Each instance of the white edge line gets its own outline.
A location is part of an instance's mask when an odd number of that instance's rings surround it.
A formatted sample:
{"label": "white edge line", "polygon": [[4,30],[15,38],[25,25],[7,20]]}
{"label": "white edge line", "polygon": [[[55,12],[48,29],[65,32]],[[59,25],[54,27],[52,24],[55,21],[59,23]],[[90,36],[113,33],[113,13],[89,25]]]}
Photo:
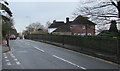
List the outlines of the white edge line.
{"label": "white edge line", "polygon": [[55,55],[51,55],[54,57],[61,60],[70,64],[78,67],[79,68],[86,70],[87,69],[83,67],[71,62],[62,58]]}

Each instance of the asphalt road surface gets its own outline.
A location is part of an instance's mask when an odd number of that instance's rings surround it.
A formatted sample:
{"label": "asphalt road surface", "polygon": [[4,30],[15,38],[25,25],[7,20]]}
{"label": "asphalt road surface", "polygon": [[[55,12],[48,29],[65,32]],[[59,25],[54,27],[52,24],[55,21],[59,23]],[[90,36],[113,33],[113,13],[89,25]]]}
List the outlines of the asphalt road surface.
{"label": "asphalt road surface", "polygon": [[3,69],[80,69],[84,70],[91,69],[118,69],[118,66],[112,63],[99,59],[89,56],[79,53],[69,50],[52,45],[44,43],[34,41],[30,40],[10,40],[10,44],[12,51],[7,53],[3,53]]}

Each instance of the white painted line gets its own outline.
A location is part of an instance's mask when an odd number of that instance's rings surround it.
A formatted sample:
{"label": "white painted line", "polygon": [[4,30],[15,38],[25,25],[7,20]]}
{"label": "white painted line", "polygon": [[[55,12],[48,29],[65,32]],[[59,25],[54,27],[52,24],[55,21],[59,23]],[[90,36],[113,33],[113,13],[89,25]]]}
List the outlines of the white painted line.
{"label": "white painted line", "polygon": [[8,62],[11,61],[7,59],[4,61]]}
{"label": "white painted line", "polygon": [[85,70],[87,69],[83,67],[79,67],[81,68]]}
{"label": "white painted line", "polygon": [[7,56],[3,58],[9,58]]}
{"label": "white painted line", "polygon": [[14,61],[18,61],[18,59],[14,59]]}
{"label": "white painted line", "polygon": [[36,49],[42,52],[46,52],[45,51],[37,47],[33,47]]}
{"label": "white painted line", "polygon": [[15,58],[15,56],[11,56],[14,58]]}
{"label": "white painted line", "polygon": [[16,62],[17,66],[18,65],[22,64],[20,62]]}
{"label": "white painted line", "polygon": [[4,56],[6,53],[3,53]]}
{"label": "white painted line", "polygon": [[13,56],[13,54],[9,54],[12,56]]}
{"label": "white painted line", "polygon": [[7,65],[13,65],[9,62],[7,62]]}
{"label": "white painted line", "polygon": [[51,55],[54,57],[63,61],[75,66],[82,69],[86,70],[87,69],[83,67],[71,62],[62,58],[55,55]]}

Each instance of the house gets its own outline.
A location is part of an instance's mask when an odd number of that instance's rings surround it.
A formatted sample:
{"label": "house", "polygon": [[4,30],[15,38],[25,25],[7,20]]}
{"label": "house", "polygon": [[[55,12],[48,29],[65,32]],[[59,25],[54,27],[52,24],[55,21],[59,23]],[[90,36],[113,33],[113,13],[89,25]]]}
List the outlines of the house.
{"label": "house", "polygon": [[66,21],[63,25],[59,27],[55,30],[53,32],[54,34],[65,35],[71,35],[71,29],[70,28],[72,21],[69,21],[69,18],[67,16]]}
{"label": "house", "polygon": [[58,21],[54,20],[52,24],[48,27],[48,33],[52,33],[54,31],[59,27],[65,24],[64,23],[63,21]]}
{"label": "house", "polygon": [[82,36],[87,35],[95,35],[95,26],[96,24],[88,20],[87,18],[80,15],[72,22],[70,29],[71,27],[71,33],[74,35],[84,35]]}
{"label": "house", "polygon": [[54,21],[53,24],[51,24],[48,30],[51,34],[52,33],[62,35],[84,35],[82,36],[87,35],[95,35],[95,25],[97,24],[95,24],[87,19],[87,18],[80,16],[78,16],[78,17],[73,20],[74,21],[69,21],[69,18],[66,18],[66,22],[65,23],[63,22],[58,24],[58,22]]}

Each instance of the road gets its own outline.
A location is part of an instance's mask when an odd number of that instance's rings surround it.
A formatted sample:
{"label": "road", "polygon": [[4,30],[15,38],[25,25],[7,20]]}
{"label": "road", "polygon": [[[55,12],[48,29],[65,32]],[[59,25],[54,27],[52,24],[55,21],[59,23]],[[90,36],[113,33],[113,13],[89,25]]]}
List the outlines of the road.
{"label": "road", "polygon": [[80,69],[84,70],[91,69],[118,69],[118,66],[113,64],[96,58],[79,53],[69,50],[52,45],[44,43],[34,41],[30,40],[10,40],[10,44],[12,51],[7,53],[3,53],[3,69]]}

